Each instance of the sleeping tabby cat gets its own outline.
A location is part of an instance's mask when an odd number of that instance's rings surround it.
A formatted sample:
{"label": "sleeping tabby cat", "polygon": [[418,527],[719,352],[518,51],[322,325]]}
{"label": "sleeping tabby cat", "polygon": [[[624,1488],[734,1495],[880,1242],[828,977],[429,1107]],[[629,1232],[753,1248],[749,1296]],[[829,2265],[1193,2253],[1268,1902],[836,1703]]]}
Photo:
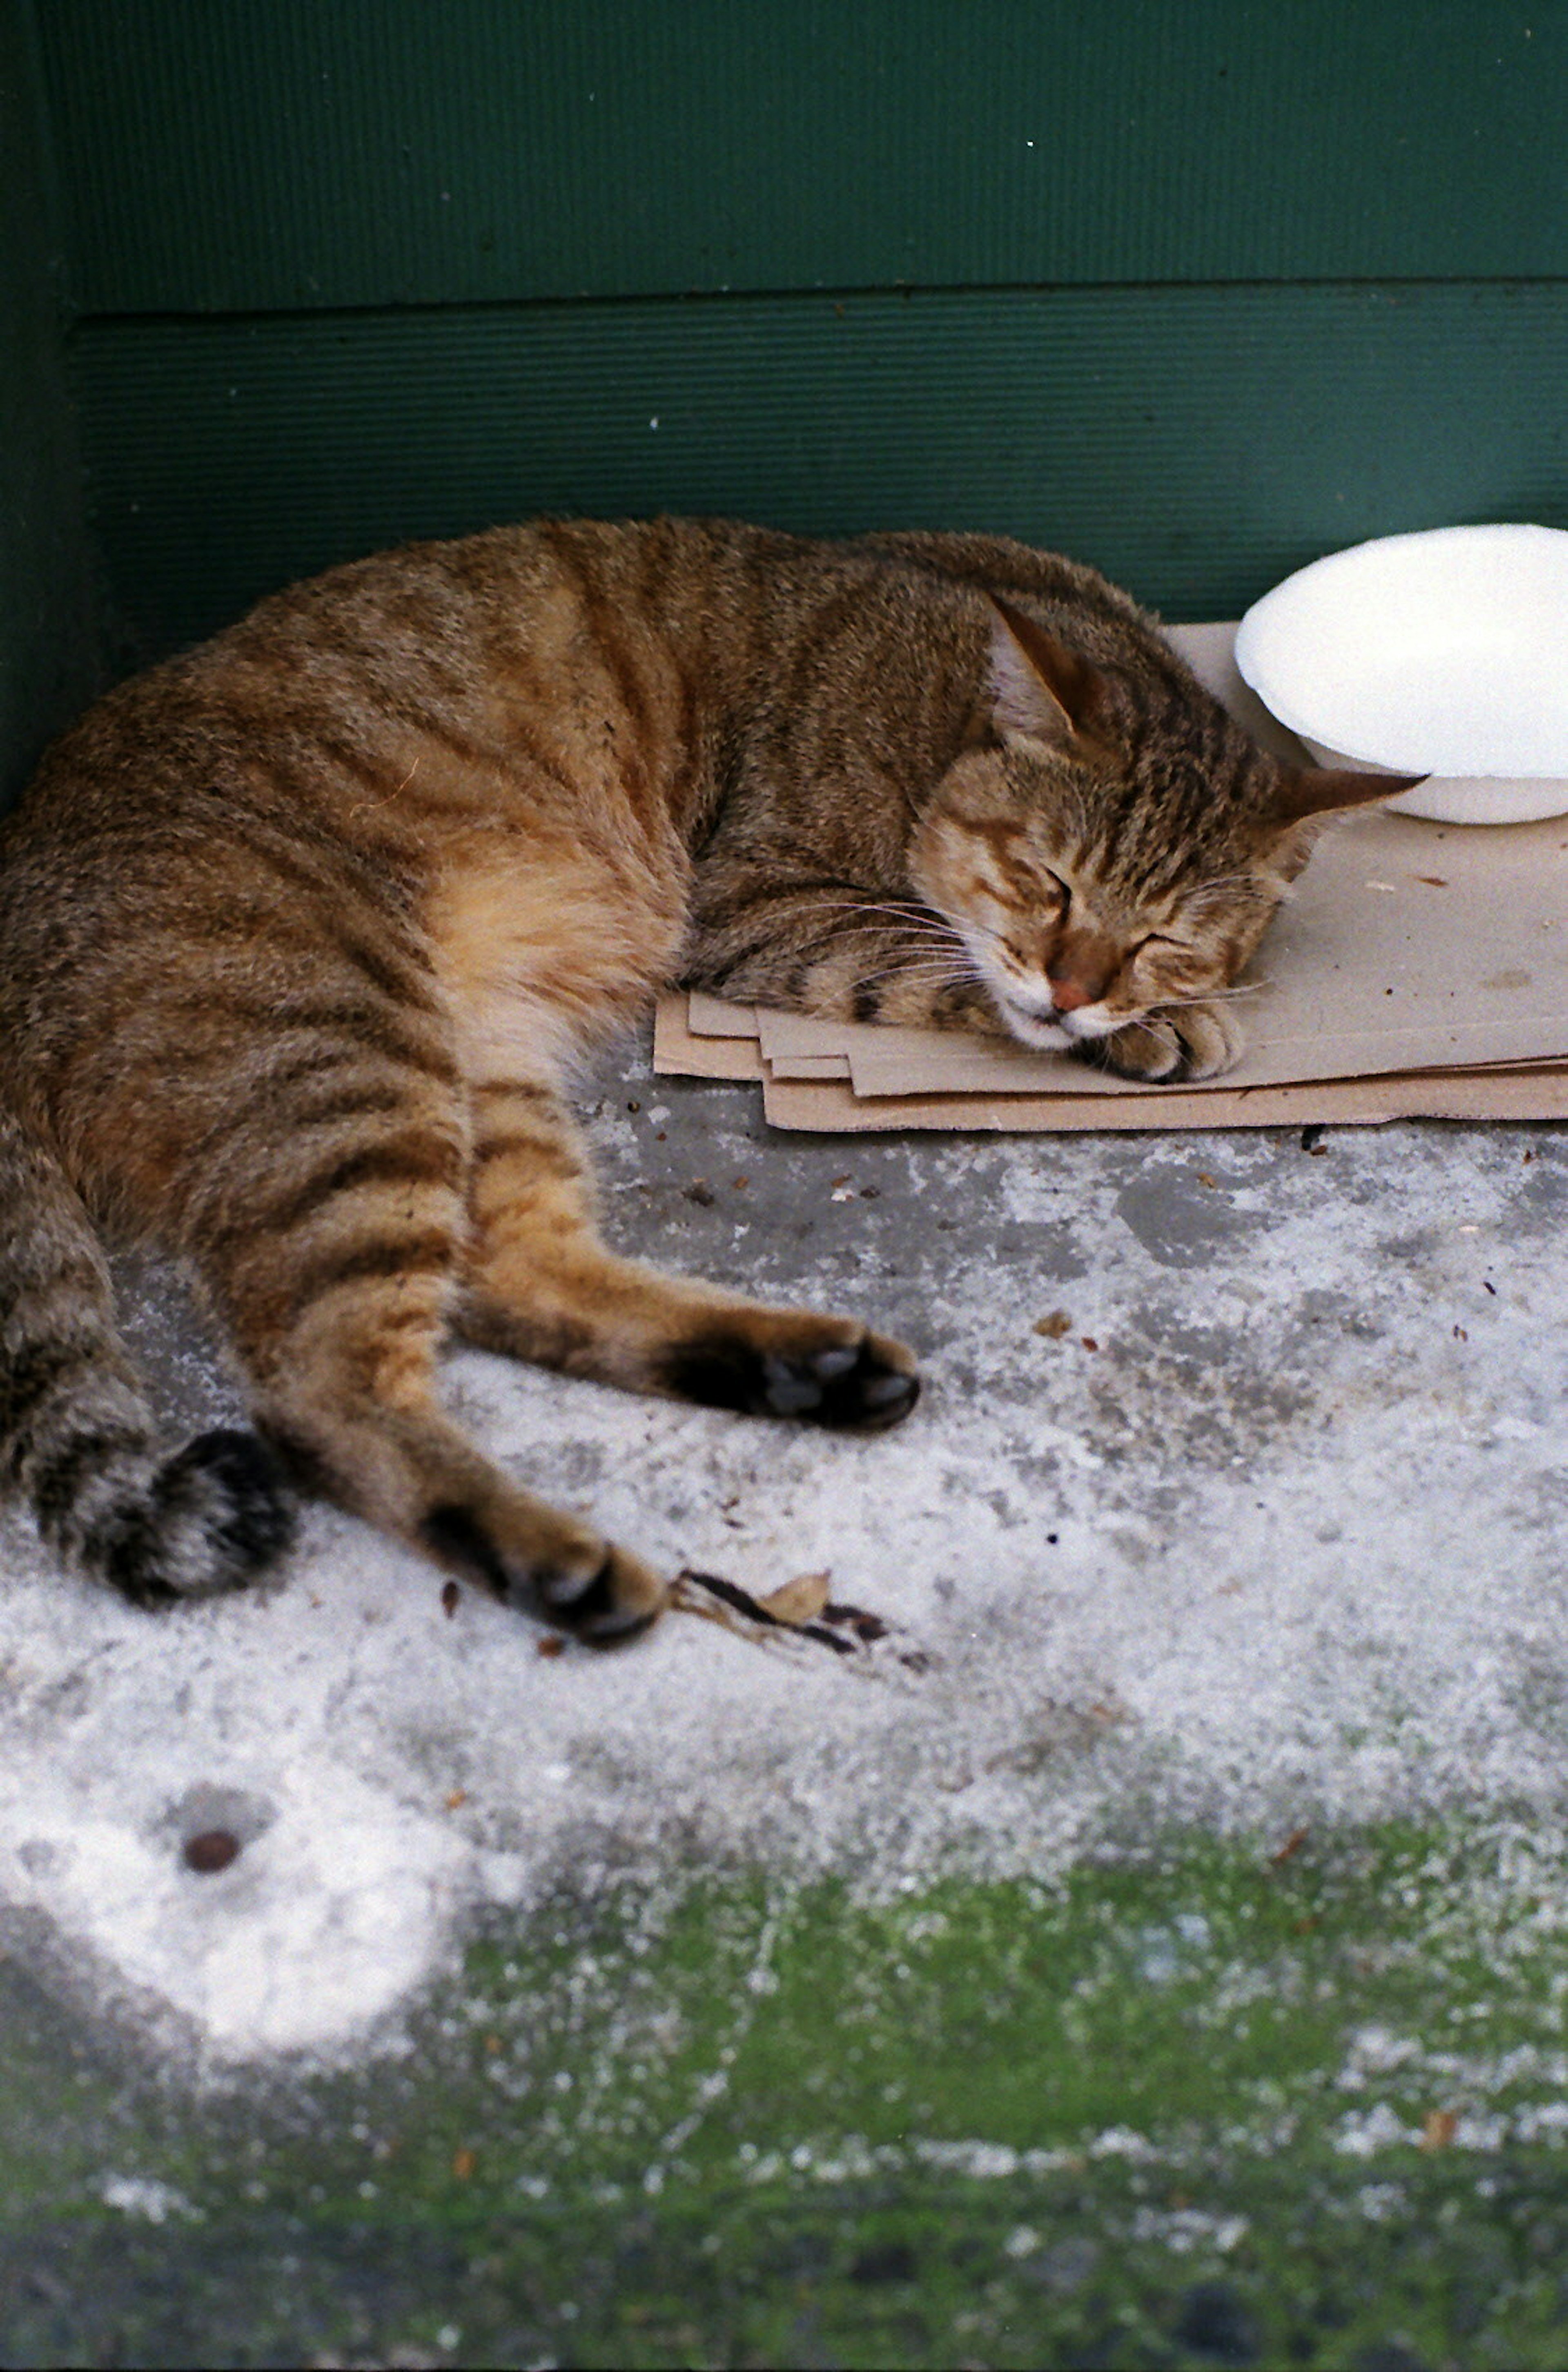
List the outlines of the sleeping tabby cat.
{"label": "sleeping tabby cat", "polygon": [[[1210,1076],[1238,1051],[1225,990],[1256,945],[1325,809],[1388,794],[1391,779],[1291,772],[1251,744],[1125,596],[1084,567],[996,539],[912,534],[828,545],[727,523],[540,524],[376,556],[269,599],[230,631],[114,691],[53,748],[0,841],[0,1481],[27,1496],[49,1541],[142,1605],[243,1580],[284,1550],[297,1480],[559,1625],[603,1644],[646,1627],[667,1590],[645,1564],[514,1485],[440,1410],[436,1358],[447,1336],[639,1390],[834,1425],[886,1426],[908,1413],[919,1389],[912,1353],[853,1319],[772,1308],[615,1256],[597,1237],[583,1157],[562,1092],[575,1058],[676,980],[807,1012],[967,1026],[1075,1052],[1152,1080]],[[213,1431],[168,1455],[115,1331],[99,1232],[159,1246],[185,1262],[248,1377],[257,1432]]]}

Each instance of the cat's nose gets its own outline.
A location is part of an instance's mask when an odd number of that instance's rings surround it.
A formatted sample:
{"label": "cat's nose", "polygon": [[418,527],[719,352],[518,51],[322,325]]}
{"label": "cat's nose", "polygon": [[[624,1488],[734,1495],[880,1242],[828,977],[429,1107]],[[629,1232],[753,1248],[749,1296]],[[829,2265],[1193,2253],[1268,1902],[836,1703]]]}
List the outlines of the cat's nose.
{"label": "cat's nose", "polygon": [[1071,978],[1059,979],[1053,975],[1048,975],[1054,1008],[1058,1012],[1067,1012],[1074,1010],[1092,1001],[1088,991]]}

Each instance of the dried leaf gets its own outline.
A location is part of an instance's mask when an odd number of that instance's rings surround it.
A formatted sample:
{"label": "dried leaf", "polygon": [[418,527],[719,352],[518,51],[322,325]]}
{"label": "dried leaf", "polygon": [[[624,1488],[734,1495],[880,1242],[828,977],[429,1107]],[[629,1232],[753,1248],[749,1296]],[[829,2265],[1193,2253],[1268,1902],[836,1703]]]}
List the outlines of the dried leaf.
{"label": "dried leaf", "polygon": [[1053,1340],[1060,1340],[1071,1331],[1073,1322],[1069,1313],[1061,1309],[1056,1309],[1035,1321],[1033,1330],[1038,1335]]}
{"label": "dried leaf", "polygon": [[794,1626],[812,1622],[819,1617],[827,1602],[830,1570],[798,1576],[760,1599],[759,1603],[774,1620]]}
{"label": "dried leaf", "polygon": [[1457,2132],[1458,2121],[1456,2114],[1448,2110],[1434,2110],[1428,2112],[1423,2121],[1421,2145],[1424,2149],[1433,2150],[1447,2146],[1453,2142]]}
{"label": "dried leaf", "polygon": [[[828,1600],[829,1571],[800,1576],[761,1599],[725,1577],[685,1568],[671,1582],[668,1603],[672,1610],[699,1615],[753,1643],[795,1648],[808,1643],[826,1647],[840,1656],[865,1660],[872,1645],[889,1636],[889,1627],[880,1616],[855,1606]],[[930,1659],[923,1655],[903,1653],[897,1659],[915,1670],[927,1669]]]}

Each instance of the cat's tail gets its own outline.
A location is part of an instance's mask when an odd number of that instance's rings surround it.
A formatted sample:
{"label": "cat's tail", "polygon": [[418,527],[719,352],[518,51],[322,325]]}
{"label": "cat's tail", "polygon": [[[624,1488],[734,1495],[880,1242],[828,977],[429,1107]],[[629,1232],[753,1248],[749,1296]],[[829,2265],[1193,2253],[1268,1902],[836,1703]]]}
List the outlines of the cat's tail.
{"label": "cat's tail", "polygon": [[151,1411],[114,1326],[110,1273],[88,1214],[58,1163],[0,1107],[0,1489],[27,1497],[45,1541],[75,1564],[146,1607],[243,1582],[282,1552],[292,1536],[295,1506],[274,1460],[255,1435],[237,1430],[208,1431],[171,1456],[158,1447]]}

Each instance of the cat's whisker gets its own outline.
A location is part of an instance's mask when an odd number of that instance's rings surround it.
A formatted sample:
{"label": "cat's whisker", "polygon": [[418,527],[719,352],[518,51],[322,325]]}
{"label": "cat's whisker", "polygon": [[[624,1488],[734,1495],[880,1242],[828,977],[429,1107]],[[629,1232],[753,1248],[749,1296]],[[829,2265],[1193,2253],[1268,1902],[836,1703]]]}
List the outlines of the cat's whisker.
{"label": "cat's whisker", "polygon": [[934,911],[918,901],[877,900],[868,895],[859,895],[846,888],[842,895],[830,896],[823,894],[796,905],[793,910],[797,913],[809,912],[816,908],[886,913],[902,919],[935,919]]}
{"label": "cat's whisker", "polygon": [[[916,939],[902,946],[889,938],[870,939],[864,944],[863,952],[868,958],[884,958],[928,956],[933,959],[958,959],[965,954],[960,942],[934,937]],[[850,950],[840,934],[820,934],[807,944],[818,960],[827,961],[842,956]]]}
{"label": "cat's whisker", "polygon": [[1272,913],[1276,901],[1276,894],[1272,887],[1261,882],[1253,875],[1238,872],[1228,876],[1214,877],[1202,883],[1190,896],[1187,901],[1189,913],[1201,917],[1210,906],[1223,911],[1232,908],[1238,901],[1267,906]]}
{"label": "cat's whisker", "polygon": [[928,910],[900,908],[895,905],[852,900],[838,901],[820,901],[808,908],[796,909],[797,915],[804,920],[819,913],[842,913],[855,920],[869,916],[887,916],[914,934],[945,940],[958,939],[957,928]]}
{"label": "cat's whisker", "polygon": [[[970,960],[960,942],[934,940],[903,948],[885,943],[868,945],[863,951],[867,958],[879,958],[888,962],[963,963]],[[842,942],[820,940],[815,943],[816,959],[828,963],[845,953]]]}
{"label": "cat's whisker", "polygon": [[867,986],[892,980],[908,981],[922,980],[934,988],[948,984],[978,982],[981,976],[972,970],[956,966],[939,966],[934,962],[917,961],[896,963],[875,971],[857,974],[857,984]]}
{"label": "cat's whisker", "polygon": [[907,975],[900,972],[893,972],[881,976],[888,981],[917,979],[927,991],[933,994],[946,987],[976,984],[974,976],[961,971],[952,971],[929,975]]}
{"label": "cat's whisker", "polygon": [[1161,996],[1146,1009],[1151,1012],[1165,1013],[1202,1007],[1230,1001],[1238,996],[1251,994],[1265,983],[1248,983],[1239,987],[1198,993],[1186,996]]}

